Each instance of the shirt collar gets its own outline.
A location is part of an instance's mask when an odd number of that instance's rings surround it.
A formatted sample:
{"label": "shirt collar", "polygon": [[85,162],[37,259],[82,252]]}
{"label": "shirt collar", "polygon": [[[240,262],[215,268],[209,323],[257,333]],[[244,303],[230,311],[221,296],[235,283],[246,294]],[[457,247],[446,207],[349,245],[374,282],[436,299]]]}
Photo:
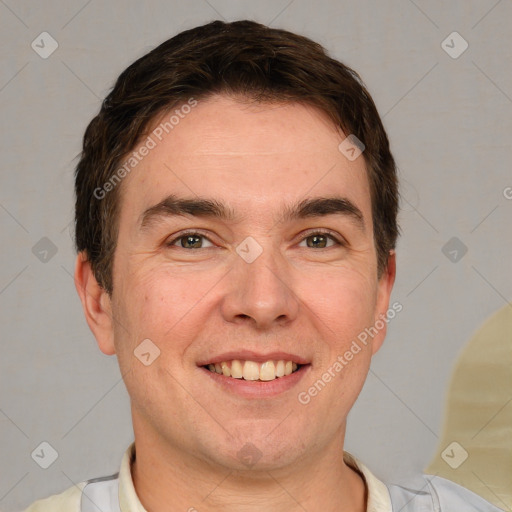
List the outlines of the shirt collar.
{"label": "shirt collar", "polygon": [[135,458],[135,442],[133,442],[124,453],[119,474],[119,499],[121,512],[147,512],[142,505],[135,491],[131,473],[131,465]]}
{"label": "shirt collar", "polygon": [[[366,512],[392,512],[391,502],[389,492],[385,484],[374,476],[364,464],[348,452],[344,451],[343,456],[345,463],[359,473],[362,477],[365,483],[368,498]],[[126,451],[123,457],[119,474],[119,493],[120,507],[122,512],[147,512],[142,505],[136,493],[131,475],[131,465],[135,457],[135,443],[133,442]]]}
{"label": "shirt collar", "polygon": [[366,512],[392,512],[392,506],[389,492],[387,486],[373,475],[369,469],[359,460],[348,452],[344,451],[343,456],[344,462],[358,472],[364,480],[367,492],[367,505]]}

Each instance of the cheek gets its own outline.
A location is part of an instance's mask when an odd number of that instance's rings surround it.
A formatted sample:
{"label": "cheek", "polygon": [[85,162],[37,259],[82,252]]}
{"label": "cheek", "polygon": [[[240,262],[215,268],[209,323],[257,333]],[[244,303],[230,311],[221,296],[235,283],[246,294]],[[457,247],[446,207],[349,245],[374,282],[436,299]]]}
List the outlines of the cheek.
{"label": "cheek", "polygon": [[323,292],[314,312],[318,322],[317,327],[320,331],[325,344],[323,353],[319,354],[319,364],[309,390],[320,395],[319,388],[323,397],[317,404],[326,418],[336,422],[340,412],[347,415],[364,385],[371,361],[371,342],[364,330],[372,325],[374,312],[376,287],[357,273],[351,273],[343,279],[326,281]]}
{"label": "cheek", "polygon": [[323,279],[321,283],[321,292],[313,294],[306,290],[304,302],[309,305],[315,304],[315,313],[322,321],[324,325],[322,332],[326,332],[328,337],[333,343],[342,345],[353,337],[358,335],[363,329],[372,323],[375,309],[377,288],[375,283],[365,275],[352,269],[340,269],[336,277],[332,273],[330,278]]}
{"label": "cheek", "polygon": [[[142,274],[131,274],[129,281],[118,287],[118,297],[113,312],[119,322],[115,334],[116,353],[130,396],[139,398],[134,401],[140,404],[144,401],[147,410],[158,405],[158,398],[163,382],[166,388],[172,387],[174,380],[169,371],[176,376],[180,375],[181,367],[186,349],[195,336],[197,328],[201,323],[194,320],[194,304],[199,300],[191,290],[183,286],[183,282],[176,286],[174,278],[161,272],[149,272]],[[151,363],[147,366],[137,356],[148,352]]]}
{"label": "cheek", "polygon": [[[149,338],[162,348],[172,344],[173,350],[179,350],[180,344],[180,339],[187,339],[194,335],[194,331],[201,323],[196,321],[196,317],[200,312],[199,305],[211,285],[207,279],[179,276],[175,268],[171,273],[164,268],[131,274],[129,282],[120,287],[121,304],[119,304],[119,317],[130,332],[129,337],[136,338],[138,344],[144,339]],[[125,332],[120,335],[127,336]]]}

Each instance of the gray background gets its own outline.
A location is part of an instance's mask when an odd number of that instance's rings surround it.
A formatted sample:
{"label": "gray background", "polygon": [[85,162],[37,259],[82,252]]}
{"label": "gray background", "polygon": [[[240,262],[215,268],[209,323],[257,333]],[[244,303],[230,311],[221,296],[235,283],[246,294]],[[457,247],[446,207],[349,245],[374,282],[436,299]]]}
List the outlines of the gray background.
{"label": "gray background", "polygon": [[[131,62],[177,32],[216,19],[234,20],[248,18],[304,34],[322,43],[331,54],[360,72],[382,114],[400,170],[403,200],[400,222],[403,232],[398,247],[398,277],[391,300],[403,303],[403,311],[392,321],[386,342],[375,358],[365,388],[350,416],[346,449],[361,459],[378,477],[392,482],[425,468],[436,449],[441,430],[445,393],[456,357],[478,325],[512,298],[510,218],[512,203],[503,193],[512,183],[510,152],[512,131],[511,0],[452,1],[260,1],[196,0],[186,1],[48,1],[43,4],[28,1],[0,0],[0,58],[1,158],[0,219],[2,242],[0,273],[0,320],[2,328],[0,370],[0,510],[19,510],[37,498],[61,491],[80,481],[117,472],[122,455],[133,436],[128,398],[114,357],[103,356],[86,324],[72,279],[74,256],[72,241],[73,173],[84,130],[119,73]],[[44,440],[56,448],[60,457],[47,470],[42,469],[31,459],[31,452]],[[469,48],[455,60],[442,49],[441,42],[455,30],[469,43]],[[44,60],[30,46],[42,31],[48,31],[60,47]],[[444,255],[441,248],[454,236],[467,246],[468,252],[455,264]],[[58,252],[46,254],[33,248],[44,236],[51,240]]]}

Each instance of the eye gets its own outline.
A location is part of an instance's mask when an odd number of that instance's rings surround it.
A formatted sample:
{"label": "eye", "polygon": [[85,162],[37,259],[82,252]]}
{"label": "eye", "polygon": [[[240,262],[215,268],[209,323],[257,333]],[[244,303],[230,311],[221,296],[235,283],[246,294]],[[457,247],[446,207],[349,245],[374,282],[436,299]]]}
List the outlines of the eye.
{"label": "eye", "polygon": [[[166,242],[166,246],[171,247],[178,246],[178,248],[187,249],[201,249],[210,247],[214,247],[212,243],[206,236],[199,232],[193,231],[179,234],[179,235]],[[336,245],[341,246],[345,246],[346,244],[340,241],[337,236],[336,236],[329,231],[318,231],[318,230],[309,233],[303,237],[299,245],[306,242],[308,248],[319,249],[328,248]],[[205,246],[203,241],[207,241],[210,246]],[[327,245],[329,241],[332,241],[331,245]]]}
{"label": "eye", "polygon": [[[344,246],[345,244],[343,243],[335,236],[328,231],[315,231],[308,234],[302,239],[301,243],[306,241],[307,247],[312,248],[328,248],[326,244],[330,240],[335,243],[330,246],[335,245]],[[311,243],[307,242],[311,238]]]}
{"label": "eye", "polygon": [[166,245],[170,247],[175,245],[176,242],[181,241],[179,248],[188,249],[198,249],[205,248],[200,240],[207,240],[211,247],[213,246],[206,236],[200,233],[196,232],[185,232],[187,233],[182,233],[178,236],[166,242]]}

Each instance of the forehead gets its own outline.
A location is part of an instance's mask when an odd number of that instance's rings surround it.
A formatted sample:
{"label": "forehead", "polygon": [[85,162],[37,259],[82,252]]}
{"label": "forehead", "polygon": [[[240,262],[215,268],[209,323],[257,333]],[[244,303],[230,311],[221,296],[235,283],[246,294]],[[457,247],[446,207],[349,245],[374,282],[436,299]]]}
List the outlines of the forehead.
{"label": "forehead", "polygon": [[[281,209],[287,205],[309,196],[344,195],[356,202],[366,218],[370,211],[370,196],[365,163],[362,157],[350,162],[337,148],[346,136],[324,113],[313,107],[296,103],[268,103],[258,104],[220,95],[201,100],[192,108],[176,112],[180,107],[154,120],[148,133],[139,146],[153,146],[123,181],[123,203],[130,204],[129,213],[139,214],[169,195],[210,197],[216,200],[221,200],[234,210],[245,209],[245,213],[267,211],[275,205]],[[127,219],[126,209],[121,204],[121,218]]]}

